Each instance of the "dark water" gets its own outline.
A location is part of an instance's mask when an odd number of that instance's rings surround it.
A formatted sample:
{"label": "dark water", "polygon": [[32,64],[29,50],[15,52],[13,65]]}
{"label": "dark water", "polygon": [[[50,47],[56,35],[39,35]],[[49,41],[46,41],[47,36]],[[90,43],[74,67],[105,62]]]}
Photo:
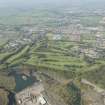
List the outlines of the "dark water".
{"label": "dark water", "polygon": [[[27,76],[26,75],[27,79],[25,80],[22,78],[23,74],[20,74],[16,72],[18,71],[13,71],[9,73],[9,75],[14,76],[16,84],[16,86],[14,90],[17,94],[20,90],[21,91],[27,87],[32,85],[36,80],[35,77],[31,76],[33,75]],[[15,102],[15,93],[14,95],[11,91],[8,97],[9,101],[9,104],[7,105],[16,105]]]}
{"label": "dark water", "polygon": [[[21,74],[16,71],[11,71],[13,72],[9,73],[9,75],[14,76],[16,84],[16,86],[14,90],[16,92],[18,92],[29,86],[31,86],[36,80],[37,79],[30,74],[30,76],[27,76],[23,74]],[[25,80],[21,77],[24,76],[28,79]]]}
{"label": "dark water", "polygon": [[16,83],[15,92],[18,92],[29,86],[30,86],[35,82],[35,78],[31,76],[29,78],[28,76],[26,80],[25,80],[21,77],[24,75],[21,75],[15,74],[15,79]]}
{"label": "dark water", "polygon": [[8,105],[15,105],[15,94],[9,90],[4,87],[0,87],[0,89],[4,89],[3,90],[9,93],[8,98],[9,102]]}
{"label": "dark water", "polygon": [[9,101],[8,105],[15,105],[16,104],[15,99],[15,94],[11,92],[10,91],[8,97]]}

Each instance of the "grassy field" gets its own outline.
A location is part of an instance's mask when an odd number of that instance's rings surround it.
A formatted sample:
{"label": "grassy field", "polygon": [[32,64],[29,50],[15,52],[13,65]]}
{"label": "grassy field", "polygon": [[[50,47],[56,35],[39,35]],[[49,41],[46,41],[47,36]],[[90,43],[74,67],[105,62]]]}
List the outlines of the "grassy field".
{"label": "grassy field", "polygon": [[25,56],[26,56],[29,50],[30,46],[26,45],[28,46],[22,47],[24,48],[17,50],[19,51],[14,52],[10,52],[0,53],[0,59],[1,63],[0,66],[0,70],[6,68],[8,66],[14,66],[19,64],[25,60]]}
{"label": "grassy field", "polygon": [[22,58],[23,56],[23,59],[25,55],[29,49],[29,46],[25,46],[22,50],[10,57],[7,61],[9,63],[10,63]]}
{"label": "grassy field", "polygon": [[[99,80],[95,79],[99,73],[97,75],[97,71],[98,73],[100,69],[101,71],[101,66],[105,65],[105,60],[98,59],[94,60],[94,61],[92,64],[88,62],[87,61],[84,56],[77,56],[79,55],[78,50],[79,52],[79,46],[84,46],[84,44],[76,42],[62,41],[54,41],[44,40],[42,41],[41,41],[37,44],[30,46],[32,45],[25,46],[20,50],[12,54],[6,53],[2,54],[1,52],[0,57],[0,59],[4,59],[6,60],[5,62],[9,64],[8,66],[11,67],[18,65],[22,65],[23,64],[33,66],[38,70],[45,70],[52,71],[58,73],[62,72],[62,74],[63,74],[69,78],[73,73],[73,76],[77,76],[77,78],[86,78],[94,82],[99,84],[100,85],[103,80],[101,79],[98,83],[98,81]],[[7,66],[5,65],[6,64],[1,64],[0,67],[0,69],[2,69]],[[95,77],[93,78],[92,79],[92,74]],[[100,78],[102,77],[99,74]],[[102,71],[104,70],[103,68]]]}
{"label": "grassy field", "polygon": [[65,41],[64,42],[62,41],[56,41],[58,42],[52,41],[48,41],[48,45],[47,47],[43,45],[44,46],[40,45],[41,46],[37,48],[37,49],[33,51],[34,46],[33,48],[32,46],[32,50],[29,51],[32,51],[32,54],[31,54],[29,59],[27,60],[26,64],[37,66],[39,67],[57,70],[68,70],[68,71],[73,69],[73,71],[75,67],[75,70],[80,70],[80,68],[87,66],[87,64],[82,58],[78,57],[78,58],[69,54],[71,54],[70,48],[71,50],[76,44],[77,46],[77,43]]}

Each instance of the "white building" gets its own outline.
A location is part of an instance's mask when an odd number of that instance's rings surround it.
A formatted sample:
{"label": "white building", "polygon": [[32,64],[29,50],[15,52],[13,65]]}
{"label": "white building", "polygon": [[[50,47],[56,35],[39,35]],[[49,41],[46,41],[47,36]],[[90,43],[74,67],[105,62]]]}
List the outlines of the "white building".
{"label": "white building", "polygon": [[44,90],[43,85],[40,83],[35,83],[33,86],[29,87],[18,93],[17,93],[15,97],[16,97],[17,104],[20,105],[45,105],[47,103],[42,94],[42,93]]}

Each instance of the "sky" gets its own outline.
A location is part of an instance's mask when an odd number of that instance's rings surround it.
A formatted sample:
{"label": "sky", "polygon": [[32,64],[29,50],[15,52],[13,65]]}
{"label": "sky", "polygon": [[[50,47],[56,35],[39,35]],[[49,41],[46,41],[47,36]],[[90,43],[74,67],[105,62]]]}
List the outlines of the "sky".
{"label": "sky", "polygon": [[68,4],[81,4],[85,3],[98,2],[105,1],[105,0],[0,0],[0,7],[4,7],[15,6],[24,6],[22,7],[27,6],[29,6],[37,4],[41,5],[39,4],[58,4],[58,5],[70,3]]}
{"label": "sky", "polygon": [[[57,1],[55,0],[0,0],[0,7],[5,7],[12,6],[16,6],[17,4],[17,6],[21,5],[25,6],[27,5],[31,5],[34,4],[32,5],[38,4],[47,3],[51,2],[49,3]],[[58,1],[59,1],[60,0],[58,0]],[[62,1],[63,1],[64,0],[62,0]]]}
{"label": "sky", "polygon": [[60,8],[60,10],[63,6],[65,9],[65,7],[69,8],[67,7],[75,7],[85,9],[89,8],[89,9],[93,8],[91,9],[101,8],[99,7],[104,8],[105,6],[105,0],[0,0],[0,15],[4,15],[8,14],[12,13],[11,14],[23,11],[30,11],[34,9],[43,9],[43,7],[47,9],[51,9],[49,8],[53,9]]}
{"label": "sky", "polygon": [[60,3],[67,2],[73,2],[71,3],[75,2],[73,3],[83,2],[87,2],[100,1],[105,1],[103,0],[0,0],[0,5],[5,5],[16,4],[25,3],[23,4],[32,3],[49,3],[56,2],[54,3],[58,2]]}

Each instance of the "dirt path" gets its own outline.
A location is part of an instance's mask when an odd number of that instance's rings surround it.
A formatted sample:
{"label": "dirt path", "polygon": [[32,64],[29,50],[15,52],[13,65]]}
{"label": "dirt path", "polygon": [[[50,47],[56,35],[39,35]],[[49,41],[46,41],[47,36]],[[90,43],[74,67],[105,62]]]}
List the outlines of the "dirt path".
{"label": "dirt path", "polygon": [[81,82],[82,83],[90,86],[93,87],[94,90],[99,93],[105,92],[105,90],[97,86],[89,81],[85,79],[82,79]]}

